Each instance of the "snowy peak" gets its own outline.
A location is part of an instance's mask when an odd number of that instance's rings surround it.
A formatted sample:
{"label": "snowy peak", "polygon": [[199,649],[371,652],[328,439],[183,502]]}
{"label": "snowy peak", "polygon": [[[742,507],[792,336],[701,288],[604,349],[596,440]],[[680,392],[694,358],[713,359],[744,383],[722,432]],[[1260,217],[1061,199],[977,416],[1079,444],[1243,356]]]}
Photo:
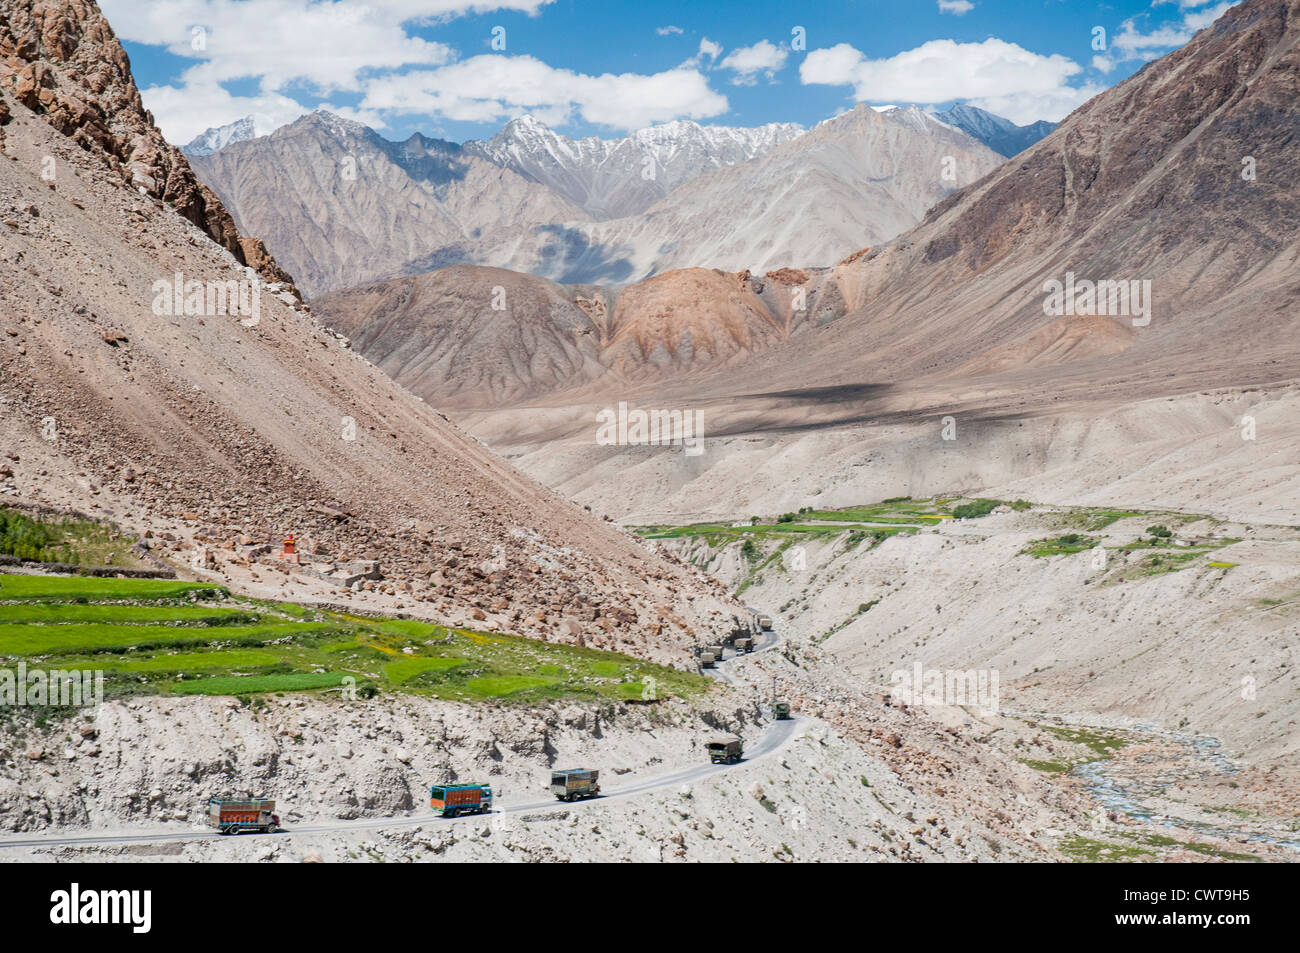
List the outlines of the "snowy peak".
{"label": "snowy peak", "polygon": [[964,131],[1006,158],[1017,154],[1045,137],[1054,129],[1056,124],[1044,121],[1022,126],[1017,125],[1009,120],[973,106],[962,104],[945,111],[931,114],[937,119]]}
{"label": "snowy peak", "polygon": [[223,126],[209,128],[183,147],[183,152],[190,156],[207,156],[235,142],[247,141],[257,136],[255,121],[251,115]]}
{"label": "snowy peak", "polygon": [[525,115],[511,121],[500,133],[488,140],[466,142],[464,149],[551,188],[598,219],[611,219],[640,213],[673,189],[703,173],[757,158],[776,146],[802,134],[803,128],[793,123],[775,123],[753,128],[702,126],[689,120],[678,120],[638,130],[620,139],[585,138],[576,140],[557,133],[535,117]]}
{"label": "snowy peak", "polygon": [[181,149],[188,156],[207,156],[229,145],[269,135],[282,125],[265,114],[253,114],[225,125],[207,129]]}

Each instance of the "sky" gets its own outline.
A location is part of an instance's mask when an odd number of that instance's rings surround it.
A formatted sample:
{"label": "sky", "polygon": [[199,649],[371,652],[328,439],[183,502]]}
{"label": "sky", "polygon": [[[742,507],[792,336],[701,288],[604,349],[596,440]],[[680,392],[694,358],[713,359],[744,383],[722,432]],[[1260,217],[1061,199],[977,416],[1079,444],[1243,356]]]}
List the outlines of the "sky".
{"label": "sky", "polygon": [[1233,4],[1228,0],[828,0],[800,4],[780,0],[231,0],[100,0],[101,7],[128,52],[146,106],[170,141],[183,145],[205,130],[254,114],[261,134],[320,107],[365,123],[392,140],[417,132],[454,141],[489,137],[510,119],[528,113],[567,135],[614,137],[645,126],[683,118],[714,125],[752,126],[781,121],[810,126],[860,103],[943,108],[964,101],[1020,123],[1059,120],[1083,102],[1182,44]]}

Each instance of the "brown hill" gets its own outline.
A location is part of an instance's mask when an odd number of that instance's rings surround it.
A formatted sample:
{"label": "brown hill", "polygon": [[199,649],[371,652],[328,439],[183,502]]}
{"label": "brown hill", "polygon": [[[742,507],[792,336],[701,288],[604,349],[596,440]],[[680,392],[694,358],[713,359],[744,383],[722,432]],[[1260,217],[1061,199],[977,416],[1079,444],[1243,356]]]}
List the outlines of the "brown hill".
{"label": "brown hill", "polygon": [[461,265],[330,294],[312,305],[324,323],[351,338],[358,349],[404,386],[429,401],[447,409],[492,408],[536,401],[567,400],[738,364],[804,330],[844,314],[843,295],[826,270],[807,272],[787,269],[764,276],[697,268],[671,271],[622,288],[559,285],[539,277],[498,269]]}

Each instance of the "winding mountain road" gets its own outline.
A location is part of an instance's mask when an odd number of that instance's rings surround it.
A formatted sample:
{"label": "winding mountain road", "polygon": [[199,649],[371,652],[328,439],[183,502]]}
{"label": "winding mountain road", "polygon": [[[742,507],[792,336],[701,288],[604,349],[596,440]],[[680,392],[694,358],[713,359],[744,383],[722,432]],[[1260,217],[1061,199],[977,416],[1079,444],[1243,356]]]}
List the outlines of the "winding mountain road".
{"label": "winding mountain road", "polygon": [[[578,810],[662,791],[709,778],[740,766],[770,757],[782,749],[808,719],[796,717],[786,720],[770,722],[761,737],[749,747],[744,760],[737,765],[704,763],[665,774],[634,781],[626,786],[604,790],[599,797],[579,802],[560,802],[554,798],[518,803],[500,803],[492,814],[445,818],[426,813],[405,816],[321,821],[296,824],[272,836],[277,838],[340,832],[388,829],[429,825],[452,825],[470,823],[492,823],[492,818],[549,810]],[[15,848],[199,841],[223,836],[210,829],[188,830],[125,831],[75,834],[36,834],[0,839],[0,850]],[[775,633],[765,633],[764,643],[755,652],[772,648],[781,641]],[[730,675],[718,669],[707,671],[726,683],[734,683]]]}

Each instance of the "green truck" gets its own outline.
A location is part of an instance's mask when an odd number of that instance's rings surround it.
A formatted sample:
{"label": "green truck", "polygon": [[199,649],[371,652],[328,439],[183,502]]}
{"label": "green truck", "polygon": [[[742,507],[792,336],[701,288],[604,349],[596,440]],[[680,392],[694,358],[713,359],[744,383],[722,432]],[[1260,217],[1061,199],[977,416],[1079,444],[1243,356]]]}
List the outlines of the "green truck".
{"label": "green truck", "polygon": [[713,652],[709,651],[704,651],[699,656],[699,662],[702,669],[715,668],[717,659]]}
{"label": "green truck", "polygon": [[738,654],[748,654],[753,652],[755,643],[753,638],[748,636],[735,639],[734,646]]}
{"label": "green truck", "polygon": [[430,790],[430,803],[433,811],[443,817],[453,818],[461,814],[484,814],[491,811],[493,800],[493,793],[490,785],[478,784],[465,784],[461,785],[433,785]]}
{"label": "green truck", "polygon": [[598,796],[600,790],[599,771],[584,769],[565,769],[552,771],[550,790],[558,800],[571,801]]}
{"label": "green truck", "polygon": [[778,720],[787,720],[791,718],[791,707],[789,703],[784,701],[773,701],[772,706],[773,717]]}
{"label": "green truck", "polygon": [[711,763],[718,764],[736,764],[742,759],[743,747],[740,738],[729,736],[711,740],[705,745],[709,754]]}

